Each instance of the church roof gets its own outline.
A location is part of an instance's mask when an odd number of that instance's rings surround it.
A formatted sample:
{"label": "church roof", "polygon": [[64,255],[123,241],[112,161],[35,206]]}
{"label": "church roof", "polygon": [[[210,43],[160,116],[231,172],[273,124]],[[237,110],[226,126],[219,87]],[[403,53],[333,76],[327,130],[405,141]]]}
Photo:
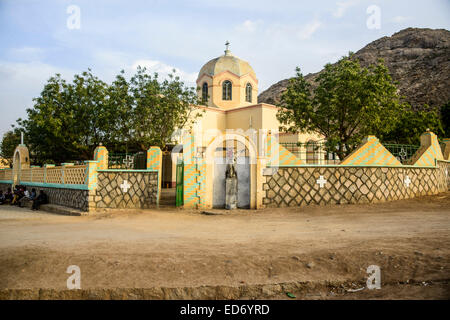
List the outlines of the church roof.
{"label": "church roof", "polygon": [[249,63],[235,56],[228,50],[226,50],[224,55],[217,58],[213,59],[208,62],[200,69],[199,78],[204,74],[211,76],[213,76],[225,71],[229,71],[238,76],[242,76],[250,73],[255,77],[255,72]]}

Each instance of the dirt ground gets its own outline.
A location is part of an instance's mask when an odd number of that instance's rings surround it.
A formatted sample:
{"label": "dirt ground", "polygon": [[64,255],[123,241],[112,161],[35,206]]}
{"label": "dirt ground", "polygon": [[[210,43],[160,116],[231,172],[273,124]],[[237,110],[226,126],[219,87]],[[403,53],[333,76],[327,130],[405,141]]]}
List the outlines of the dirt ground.
{"label": "dirt ground", "polygon": [[[79,217],[64,216],[0,205],[0,299],[13,298],[95,298],[218,299],[289,299],[288,292],[301,299],[450,299],[450,192],[439,195],[381,204],[272,209],[253,211],[239,210],[229,214],[213,210],[214,216],[199,212],[166,208],[158,210],[111,212]],[[381,269],[382,289],[353,291],[366,287],[366,268],[371,265],[378,265]],[[69,275],[65,271],[72,264],[81,268],[81,288],[75,296],[67,292],[66,282]]]}

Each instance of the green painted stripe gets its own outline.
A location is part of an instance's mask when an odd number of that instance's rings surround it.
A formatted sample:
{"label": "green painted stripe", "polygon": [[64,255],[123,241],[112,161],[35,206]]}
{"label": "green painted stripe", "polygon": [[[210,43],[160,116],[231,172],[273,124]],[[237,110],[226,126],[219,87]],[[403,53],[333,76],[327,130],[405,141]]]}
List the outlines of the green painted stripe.
{"label": "green painted stripe", "polygon": [[57,184],[43,183],[23,182],[18,183],[21,185],[41,187],[52,188],[72,189],[85,190],[89,190],[88,186],[86,185],[66,184]]}
{"label": "green painted stripe", "polygon": [[[423,168],[427,169],[434,168],[434,169],[439,168],[436,166],[421,166],[409,165],[395,166],[389,165],[391,166],[379,165],[351,165],[353,164],[345,165],[313,165],[315,164],[307,165],[309,164],[301,165],[281,165],[277,166],[268,164],[267,167],[275,168],[279,167],[298,168],[306,167],[307,168],[319,168],[324,167],[328,168],[335,167],[340,168],[338,167],[349,168]],[[450,161],[446,161],[449,162],[450,164]]]}
{"label": "green painted stripe", "polygon": [[361,148],[357,149],[358,153],[355,156],[351,161],[351,163],[354,163],[360,161],[365,161],[363,160],[359,160],[362,158],[367,154],[373,150],[373,147],[377,145],[377,142],[373,140],[370,140],[364,144]]}
{"label": "green painted stripe", "polygon": [[131,170],[113,169],[106,169],[102,170],[96,170],[99,172],[125,172],[123,173],[130,172],[158,172],[158,170],[148,169],[135,169]]}

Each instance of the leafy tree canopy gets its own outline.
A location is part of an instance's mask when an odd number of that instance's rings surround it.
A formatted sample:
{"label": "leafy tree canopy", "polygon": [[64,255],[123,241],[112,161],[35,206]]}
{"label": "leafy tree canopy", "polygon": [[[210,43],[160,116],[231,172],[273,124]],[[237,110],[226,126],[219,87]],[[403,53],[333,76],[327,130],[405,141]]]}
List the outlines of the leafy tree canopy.
{"label": "leafy tree canopy", "polygon": [[[14,131],[21,130],[25,132],[32,159],[39,164],[91,159],[94,148],[100,144],[104,145],[112,152],[131,152],[146,151],[151,145],[159,146],[164,149],[170,142],[174,130],[188,126],[199,114],[193,112],[194,106],[200,103],[195,89],[186,87],[179,77],[171,73],[167,80],[160,81],[157,73],[149,74],[145,68],[139,67],[129,81],[125,77],[124,71],[117,75],[113,83],[108,84],[92,74],[91,69],[75,76],[72,82],[66,82],[59,73],[50,78],[45,85],[39,97],[34,99],[34,106],[27,110],[27,119],[18,119],[19,128]],[[8,133],[3,139],[5,154],[9,153],[7,145],[14,143],[12,133]]]}
{"label": "leafy tree canopy", "polygon": [[0,156],[7,161],[9,165],[11,165],[13,161],[14,151],[18,144],[20,144],[21,140],[21,133],[20,129],[16,128],[14,128],[14,129],[7,132],[4,135],[0,145],[1,150],[0,151]]}
{"label": "leafy tree canopy", "polygon": [[[382,141],[417,143],[419,135],[429,128],[433,130],[440,127],[439,119],[422,112],[415,113],[408,104],[402,102],[395,84],[382,60],[366,68],[362,67],[357,59],[350,52],[349,56],[343,58],[334,65],[327,64],[324,70],[317,78],[314,87],[307,82],[298,67],[296,77],[292,78],[288,87],[281,99],[281,110],[276,114],[281,124],[281,130],[289,132],[315,132],[324,136],[327,141],[327,147],[330,152],[336,152],[341,160],[351,153],[361,142],[363,138],[369,135],[375,135]],[[404,128],[405,123],[411,124],[414,128]]]}

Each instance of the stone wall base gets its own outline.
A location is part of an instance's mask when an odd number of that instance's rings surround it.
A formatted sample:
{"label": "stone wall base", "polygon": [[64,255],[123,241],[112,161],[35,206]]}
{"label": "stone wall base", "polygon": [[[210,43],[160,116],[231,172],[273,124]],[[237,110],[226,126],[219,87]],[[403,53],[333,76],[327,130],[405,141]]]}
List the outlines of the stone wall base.
{"label": "stone wall base", "polygon": [[[314,204],[319,205],[357,203],[371,203],[405,199],[426,195],[432,195],[449,190],[450,184],[449,172],[450,168],[450,162],[438,162],[438,168],[391,167],[298,167],[282,167],[275,169],[275,174],[264,177],[265,181],[263,185],[263,205],[267,207],[294,207]],[[319,182],[324,182],[322,188]]]}
{"label": "stone wall base", "polygon": [[116,208],[120,209],[131,208],[136,208],[140,209],[151,208],[157,204],[158,192],[158,173],[152,171],[146,172],[120,171],[116,172],[106,171],[98,173],[98,181],[92,205],[93,208]]}
{"label": "stone wall base", "polygon": [[[29,191],[30,191],[34,188],[38,194],[41,189],[48,195],[49,204],[53,204],[63,206],[80,210],[85,212],[89,211],[89,190],[68,189],[64,188],[59,188],[26,186]],[[8,187],[12,187],[10,184],[0,184],[0,190],[6,191]]]}

